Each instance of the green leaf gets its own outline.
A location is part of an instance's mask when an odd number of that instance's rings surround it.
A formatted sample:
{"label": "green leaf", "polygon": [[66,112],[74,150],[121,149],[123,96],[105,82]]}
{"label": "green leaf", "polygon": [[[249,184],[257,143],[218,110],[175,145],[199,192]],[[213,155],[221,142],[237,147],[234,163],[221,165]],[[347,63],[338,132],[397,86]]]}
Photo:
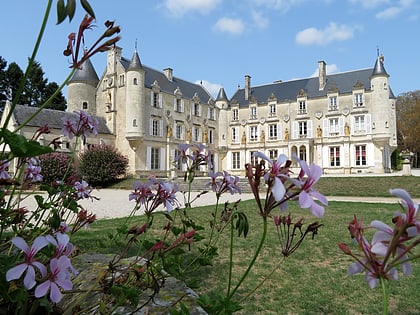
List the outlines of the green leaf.
{"label": "green leaf", "polygon": [[58,0],[57,3],[57,24],[61,24],[65,19],[67,15],[65,4],[64,0]]}
{"label": "green leaf", "polygon": [[95,19],[96,19],[94,11],[91,6],[88,2],[87,0],[81,0],[81,4],[84,9],[89,15]]}
{"label": "green leaf", "polygon": [[69,18],[70,23],[71,22],[74,16],[76,8],[76,5],[75,0],[68,0],[67,5],[67,14]]}
{"label": "green leaf", "polygon": [[49,147],[40,145],[37,141],[32,140],[28,140],[22,135],[17,134],[5,129],[0,130],[0,135],[2,135],[6,144],[8,144],[12,153],[14,157],[32,157],[52,152],[54,150]]}
{"label": "green leaf", "polygon": [[244,237],[245,238],[246,238],[249,230],[249,223],[245,213],[241,212],[238,212],[236,216],[237,219],[235,228],[238,232],[238,237],[240,237],[243,233]]}

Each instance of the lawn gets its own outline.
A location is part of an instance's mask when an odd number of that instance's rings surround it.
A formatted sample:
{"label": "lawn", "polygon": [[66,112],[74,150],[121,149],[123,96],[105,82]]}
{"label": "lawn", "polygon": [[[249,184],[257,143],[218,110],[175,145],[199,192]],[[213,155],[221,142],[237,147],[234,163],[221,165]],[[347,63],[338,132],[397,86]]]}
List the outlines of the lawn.
{"label": "lawn", "polygon": [[[323,217],[319,221],[322,225],[314,239],[307,237],[295,253],[283,260],[279,242],[274,225],[270,219],[267,238],[260,256],[249,276],[238,291],[235,300],[246,299],[242,304],[243,310],[237,314],[377,314],[381,312],[381,288],[369,289],[362,274],[351,276],[347,275],[347,269],[352,260],[338,249],[337,242],[344,242],[351,246],[347,225],[356,213],[366,225],[374,219],[382,220],[389,224],[395,210],[399,209],[399,205],[387,204],[330,202]],[[220,235],[218,246],[218,255],[213,261],[213,266],[202,267],[198,272],[186,274],[184,280],[200,294],[206,294],[214,292],[225,293],[228,270],[227,262],[229,245],[228,229]],[[261,218],[258,213],[254,200],[239,203],[239,209],[247,214],[250,224],[250,230],[246,238],[235,236],[234,267],[234,284],[245,269],[257,246],[261,233]],[[107,253],[116,253],[124,239],[114,243],[107,240],[109,235],[115,234],[115,228],[125,223],[125,219],[99,220],[87,230],[76,234],[71,241],[79,246],[81,252],[97,251]],[[391,282],[390,295],[390,314],[418,314],[420,302],[415,293],[420,291],[420,282],[416,280],[420,275],[420,263],[414,262],[413,275],[405,278],[400,272],[400,280]],[[192,208],[189,214],[196,224],[207,227],[215,206]],[[289,210],[294,218],[305,217],[304,228],[316,219],[306,210],[300,209],[292,204]],[[156,229],[152,234],[155,239],[162,227],[167,224],[164,215],[157,215],[153,225]],[[374,184],[359,186],[360,192],[367,193],[362,188],[379,191],[386,188],[382,176],[376,186]],[[329,187],[338,186],[346,182],[336,178],[327,178],[319,186]],[[251,291],[257,283],[266,277],[272,270],[276,270],[253,295],[247,298],[247,293]],[[404,185],[419,185],[410,178],[399,178]],[[130,225],[145,223],[144,217],[136,217]],[[207,229],[199,232],[206,239],[209,235]],[[357,185],[350,177],[347,186]],[[200,244],[192,244],[192,252]],[[185,262],[191,254],[186,251]],[[356,193],[356,186],[348,192]],[[360,185],[364,180],[358,177]],[[396,184],[390,180],[387,184]],[[372,181],[370,176],[366,181]],[[231,199],[236,201],[236,195]]]}

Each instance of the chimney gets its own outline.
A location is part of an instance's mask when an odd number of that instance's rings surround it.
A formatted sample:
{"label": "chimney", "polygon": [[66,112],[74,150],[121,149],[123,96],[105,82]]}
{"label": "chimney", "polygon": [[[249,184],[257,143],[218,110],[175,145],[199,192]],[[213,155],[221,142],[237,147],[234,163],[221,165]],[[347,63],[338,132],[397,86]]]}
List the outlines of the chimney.
{"label": "chimney", "polygon": [[245,94],[245,100],[249,100],[249,98],[251,90],[251,76],[247,75],[245,75],[245,86],[244,90]]}
{"label": "chimney", "polygon": [[326,84],[326,65],[325,61],[318,61],[319,83],[319,90],[323,90]]}
{"label": "chimney", "polygon": [[171,68],[167,68],[163,70],[165,75],[169,81],[172,81],[173,79],[173,69]]}

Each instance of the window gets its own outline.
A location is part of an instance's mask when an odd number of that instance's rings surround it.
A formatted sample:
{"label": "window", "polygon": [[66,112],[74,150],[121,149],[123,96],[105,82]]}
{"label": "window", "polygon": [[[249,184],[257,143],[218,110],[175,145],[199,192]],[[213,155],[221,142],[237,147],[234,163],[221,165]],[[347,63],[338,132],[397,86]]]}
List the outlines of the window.
{"label": "window", "polygon": [[250,134],[250,141],[257,141],[258,135],[258,127],[256,126],[250,126],[249,132]]}
{"label": "window", "polygon": [[137,123],[137,119],[134,118],[132,121],[132,125],[133,127],[137,127],[138,126]]}
{"label": "window", "polygon": [[239,133],[237,128],[232,128],[232,142],[235,143],[239,142]]}
{"label": "window", "polygon": [[250,119],[257,119],[257,108],[255,107],[251,107],[250,110]]}
{"label": "window", "polygon": [[159,134],[159,120],[157,120],[153,119],[152,122],[152,135],[154,136],[158,136]]}
{"label": "window", "polygon": [[337,97],[335,96],[331,97],[329,97],[329,106],[328,110],[333,111],[337,110],[338,108]]}
{"label": "window", "polygon": [[299,122],[298,123],[298,133],[300,138],[303,138],[307,137],[308,132],[307,125],[307,121],[301,121]]}
{"label": "window", "polygon": [[330,147],[330,166],[340,166],[340,147]]}
{"label": "window", "polygon": [[363,105],[363,94],[361,93],[358,93],[354,94],[354,106],[357,107],[362,107]]}
{"label": "window", "polygon": [[276,115],[276,104],[270,104],[269,107],[269,117],[277,116]]}
{"label": "window", "polygon": [[174,152],[174,157],[173,164],[177,170],[181,170],[182,166],[182,164],[180,160],[181,152],[180,150],[176,149]]}
{"label": "window", "polygon": [[196,116],[200,116],[200,104],[198,103],[194,103],[193,108],[193,115]]}
{"label": "window", "polygon": [[355,148],[355,162],[356,166],[362,166],[367,165],[366,158],[366,145],[357,145]]}
{"label": "window", "polygon": [[157,148],[151,148],[151,155],[150,159],[151,163],[151,169],[154,170],[158,170],[160,168],[159,161],[160,161],[159,154],[159,149]]}
{"label": "window", "polygon": [[209,144],[213,144],[214,142],[214,131],[213,129],[209,129],[208,134],[208,138]]}
{"label": "window", "polygon": [[366,132],[365,117],[364,115],[359,115],[361,116],[355,116],[354,119],[354,132],[357,133],[362,133]]}
{"label": "window", "polygon": [[250,162],[252,166],[256,166],[258,163],[258,157],[254,156],[254,153],[256,153],[256,151],[251,151],[250,154]]}
{"label": "window", "polygon": [[302,100],[298,102],[298,114],[306,114],[306,100]]}
{"label": "window", "polygon": [[301,146],[299,149],[299,159],[305,161],[307,161],[306,154],[306,148],[305,146]]}
{"label": "window", "polygon": [[232,152],[232,169],[240,169],[240,152]]}
{"label": "window", "polygon": [[329,133],[331,136],[338,135],[339,133],[339,119],[337,118],[333,118],[329,119]]}
{"label": "window", "polygon": [[184,103],[182,99],[181,98],[178,98],[174,99],[174,110],[177,112],[184,112]]}
{"label": "window", "polygon": [[236,121],[239,119],[238,114],[238,109],[233,109],[232,112],[232,119]]}
{"label": "window", "polygon": [[119,86],[124,86],[125,82],[125,78],[124,75],[120,75],[119,78]]}
{"label": "window", "polygon": [[182,137],[182,125],[178,124],[176,124],[175,133],[175,138],[177,139],[181,139]]}
{"label": "window", "polygon": [[215,115],[214,108],[211,108],[210,106],[208,113],[208,118],[211,120],[215,120]]}
{"label": "window", "polygon": [[277,160],[278,156],[278,150],[276,149],[271,149],[273,150],[269,150],[269,157],[273,162]]}
{"label": "window", "polygon": [[193,127],[193,141],[197,141],[195,142],[201,141],[200,136],[201,133],[200,130],[201,132],[200,128],[196,127]]}
{"label": "window", "polygon": [[85,100],[82,104],[82,109],[84,109],[84,110],[88,109],[88,104]]}
{"label": "window", "polygon": [[134,78],[133,81],[133,85],[137,85],[138,83],[137,78]]}
{"label": "window", "polygon": [[160,104],[159,99],[159,93],[155,92],[151,92],[153,93],[152,106],[156,108],[157,108],[161,107],[158,105],[160,105],[159,102]]}
{"label": "window", "polygon": [[278,135],[277,126],[277,124],[270,124],[269,127],[269,139],[277,139]]}

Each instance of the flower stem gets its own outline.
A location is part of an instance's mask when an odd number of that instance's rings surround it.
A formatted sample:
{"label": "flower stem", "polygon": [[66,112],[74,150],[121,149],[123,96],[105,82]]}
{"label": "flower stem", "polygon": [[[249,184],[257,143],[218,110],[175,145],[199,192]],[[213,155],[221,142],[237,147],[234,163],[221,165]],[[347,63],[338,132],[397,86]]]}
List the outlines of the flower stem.
{"label": "flower stem", "polygon": [[387,315],[388,313],[388,289],[386,279],[385,279],[382,277],[380,277],[380,281],[382,289],[382,300],[383,298],[382,313],[383,315]]}
{"label": "flower stem", "polygon": [[252,259],[250,262],[248,267],[244,274],[243,274],[241,278],[234,289],[229,293],[225,302],[226,304],[224,305],[227,305],[229,301],[239,288],[248,275],[250,271],[254,265],[256,260],[260,253],[266,238],[267,232],[267,217],[264,216],[262,217],[263,221],[263,231],[260,242]]}

